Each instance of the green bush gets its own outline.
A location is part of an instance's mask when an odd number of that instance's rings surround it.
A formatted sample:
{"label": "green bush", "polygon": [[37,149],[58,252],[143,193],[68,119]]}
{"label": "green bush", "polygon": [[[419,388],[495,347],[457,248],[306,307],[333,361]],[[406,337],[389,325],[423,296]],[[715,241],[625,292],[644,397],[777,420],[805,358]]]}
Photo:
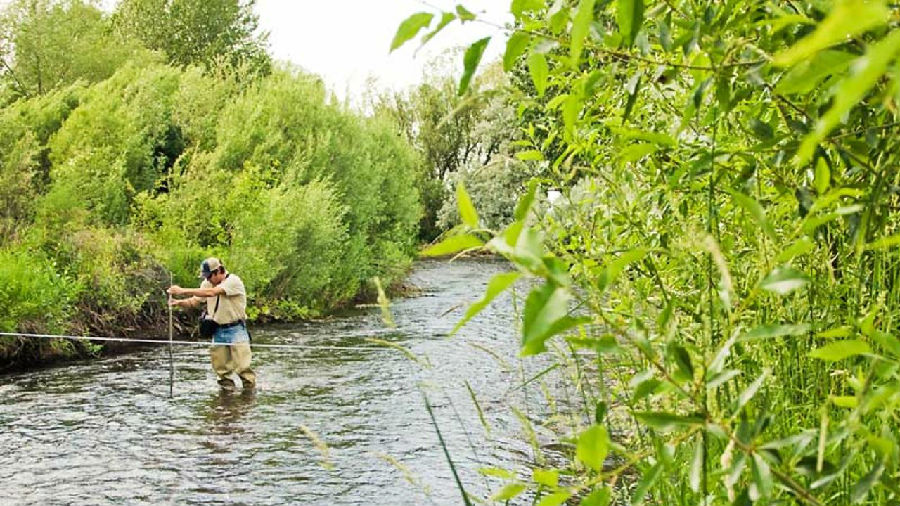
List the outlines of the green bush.
{"label": "green bush", "polygon": [[0,110],[0,242],[7,242],[14,239],[18,231],[32,222],[35,209],[34,201],[48,184],[50,162],[46,145],[51,135],[57,131],[74,108],[78,105],[83,88],[78,85],[29,100],[21,100]]}
{"label": "green bush", "polygon": [[[0,197],[9,210],[3,231],[10,246],[28,248],[57,263],[60,273],[80,289],[66,300],[70,331],[103,332],[145,324],[158,315],[163,288],[170,280],[185,286],[197,286],[197,266],[205,256],[216,255],[245,280],[251,298],[250,315],[290,318],[320,314],[356,297],[374,275],[390,280],[401,274],[413,257],[421,204],[415,186],[418,156],[389,124],[329,104],[322,83],[312,76],[285,70],[251,83],[241,69],[229,68],[206,73],[194,68],[180,70],[155,62],[126,64],[107,80],[89,87],[62,90],[37,99],[21,101],[0,114],[0,143],[5,148],[0,158],[0,181],[10,186]],[[21,234],[11,228],[22,216],[29,219]]]}
{"label": "green bush", "polygon": [[315,181],[330,181],[346,210],[344,220],[348,236],[341,249],[340,268],[332,277],[332,292],[339,301],[351,297],[370,276],[386,274],[379,264],[385,255],[397,249],[408,259],[414,248],[413,237],[421,210],[414,184],[418,161],[414,152],[386,122],[361,118],[328,103],[321,82],[312,76],[281,70],[249,89],[223,113],[219,124],[218,143],[212,162],[217,170],[232,172],[250,166],[267,168],[273,182],[291,185],[303,185]]}
{"label": "green bush", "polygon": [[[334,283],[335,272],[339,270],[342,247],[347,238],[346,227],[342,220],[346,210],[329,184],[322,182],[313,182],[302,186],[263,188],[256,191],[256,204],[250,200],[234,220],[234,237],[227,255],[234,268],[247,282],[247,289],[262,295],[258,298],[267,300],[291,299],[303,306],[318,311],[326,309],[329,303],[354,295],[342,292],[347,289]],[[245,200],[238,187],[231,198],[237,201]]]}
{"label": "green bush", "polygon": [[66,328],[66,318],[71,314],[71,303],[80,291],[80,285],[63,274],[56,263],[42,255],[23,250],[2,249],[0,253],[0,329],[6,332],[21,330],[54,331]]}
{"label": "green bush", "polygon": [[50,141],[53,183],[50,194],[63,192],[62,201],[92,211],[92,222],[118,224],[128,223],[131,200],[137,192],[151,190],[182,150],[180,134],[174,131],[171,120],[172,99],[178,88],[180,73],[176,70],[160,64],[143,67],[129,63],[109,79],[91,88],[80,105]]}

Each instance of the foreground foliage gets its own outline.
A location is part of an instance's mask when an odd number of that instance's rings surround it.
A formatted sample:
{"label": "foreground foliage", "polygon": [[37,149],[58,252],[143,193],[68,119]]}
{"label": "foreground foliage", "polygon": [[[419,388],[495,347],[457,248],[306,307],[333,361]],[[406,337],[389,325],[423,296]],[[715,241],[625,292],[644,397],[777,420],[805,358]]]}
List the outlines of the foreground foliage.
{"label": "foreground foliage", "polygon": [[[458,197],[464,228],[428,251],[435,255],[483,247],[508,257],[518,270],[497,276],[466,320],[523,274],[543,280],[525,296],[522,312],[522,355],[553,352],[571,374],[568,388],[583,399],[583,408],[562,417],[560,438],[575,445],[571,460],[557,468],[538,468],[527,480],[501,470],[485,471],[509,480],[491,499],[502,502],[531,489],[541,505],[674,504],[896,504],[900,499],[897,425],[900,412],[900,342],[898,338],[897,181],[900,30],[897,9],[879,1],[716,2],[619,0],[543,1],[515,0],[510,7],[516,22],[507,42],[504,65],[519,85],[512,91],[522,124],[519,158],[533,163],[552,184],[564,189],[562,199],[547,212],[528,213],[537,186],[519,203],[512,226],[487,231],[461,186]],[[412,15],[397,31],[400,42],[475,16],[462,6],[452,13]],[[483,38],[467,50],[461,92],[477,66],[488,40]]]}

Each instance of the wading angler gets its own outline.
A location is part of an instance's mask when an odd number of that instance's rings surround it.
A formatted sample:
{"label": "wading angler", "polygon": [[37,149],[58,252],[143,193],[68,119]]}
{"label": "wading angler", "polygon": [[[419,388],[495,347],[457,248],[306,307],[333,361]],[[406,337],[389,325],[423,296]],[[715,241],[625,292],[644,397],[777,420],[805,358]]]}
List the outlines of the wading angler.
{"label": "wading angler", "polygon": [[254,389],[257,377],[250,367],[251,359],[250,336],[246,326],[246,291],[242,280],[236,275],[227,271],[218,258],[208,258],[202,262],[200,276],[203,280],[199,288],[189,289],[174,285],[168,288],[167,292],[173,296],[191,296],[185,299],[172,299],[170,304],[182,307],[193,307],[206,303],[205,309],[200,319],[201,336],[212,339],[213,345],[210,351],[212,365],[222,389],[233,390],[236,386],[230,374],[237,373],[241,380],[244,389]]}

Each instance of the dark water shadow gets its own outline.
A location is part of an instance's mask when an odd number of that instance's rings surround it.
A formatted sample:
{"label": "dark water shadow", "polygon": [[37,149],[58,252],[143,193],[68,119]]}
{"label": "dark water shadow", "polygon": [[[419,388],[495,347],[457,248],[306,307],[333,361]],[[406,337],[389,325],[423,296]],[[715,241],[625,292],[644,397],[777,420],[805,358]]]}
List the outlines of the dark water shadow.
{"label": "dark water shadow", "polygon": [[257,404],[256,389],[231,391],[220,389],[216,394],[211,395],[206,405],[205,419],[213,432],[221,434],[239,433],[244,431],[240,420],[252,412]]}

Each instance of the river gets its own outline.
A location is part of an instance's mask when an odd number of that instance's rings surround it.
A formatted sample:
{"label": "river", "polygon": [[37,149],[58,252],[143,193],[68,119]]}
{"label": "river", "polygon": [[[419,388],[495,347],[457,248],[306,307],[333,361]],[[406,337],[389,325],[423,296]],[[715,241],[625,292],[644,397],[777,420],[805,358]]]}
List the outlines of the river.
{"label": "river", "polygon": [[[464,487],[470,494],[485,498],[503,483],[476,472],[482,467],[505,467],[527,477],[531,450],[511,406],[517,406],[534,419],[540,419],[548,408],[539,390],[532,385],[520,388],[522,380],[544,369],[539,360],[517,360],[518,341],[510,296],[500,297],[451,339],[448,334],[469,304],[479,298],[491,276],[509,267],[494,260],[418,261],[408,281],[422,290],[420,295],[391,301],[396,328],[385,328],[379,308],[361,308],[324,321],[254,328],[254,343],[372,347],[368,350],[255,349],[253,364],[260,381],[254,394],[219,392],[204,348],[176,347],[174,357],[175,367],[174,398],[169,398],[169,354],[165,346],[47,369],[0,376],[0,504],[256,504],[375,505],[464,504],[424,403],[426,395]],[[423,366],[397,350],[364,341],[373,337],[401,345],[432,366]],[[472,387],[491,432],[485,431],[465,381]]]}

